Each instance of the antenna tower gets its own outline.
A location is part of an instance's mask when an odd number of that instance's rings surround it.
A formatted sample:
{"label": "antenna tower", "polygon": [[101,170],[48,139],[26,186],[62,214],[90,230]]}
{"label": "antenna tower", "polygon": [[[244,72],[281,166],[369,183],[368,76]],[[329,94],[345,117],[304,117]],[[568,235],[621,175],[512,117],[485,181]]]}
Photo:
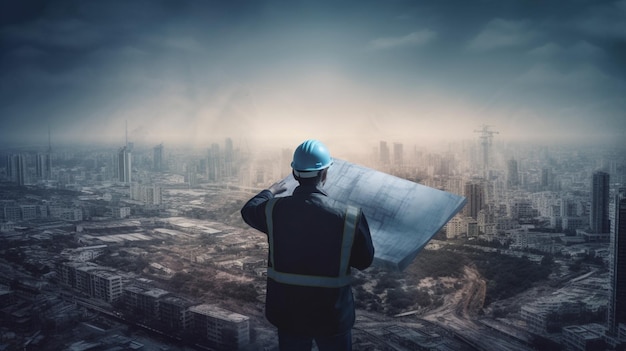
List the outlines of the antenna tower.
{"label": "antenna tower", "polygon": [[490,130],[490,125],[483,124],[480,130],[474,130],[475,133],[480,133],[481,144],[483,156],[483,175],[486,179],[487,173],[489,163],[489,159],[490,151],[494,134],[499,134],[499,132],[497,131]]}

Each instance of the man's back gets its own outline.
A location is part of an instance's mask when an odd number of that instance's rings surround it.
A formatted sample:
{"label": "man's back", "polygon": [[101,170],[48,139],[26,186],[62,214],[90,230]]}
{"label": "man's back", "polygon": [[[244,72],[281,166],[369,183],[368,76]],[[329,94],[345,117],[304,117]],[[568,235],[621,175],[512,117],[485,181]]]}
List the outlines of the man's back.
{"label": "man's back", "polygon": [[320,350],[351,350],[351,329],[355,321],[354,301],[350,284],[350,267],[361,269],[367,268],[373,262],[374,250],[368,224],[360,209],[331,200],[321,188],[326,183],[328,169],[333,163],[327,148],[320,141],[309,139],[295,149],[291,173],[300,184],[291,195],[280,199],[273,196],[287,191],[284,181],[278,181],[249,200],[241,210],[242,217],[247,224],[267,234],[269,243],[267,279],[266,318],[278,328],[279,346],[281,350],[310,350],[314,339]]}
{"label": "man's back", "polygon": [[[339,272],[346,209],[346,205],[330,199],[316,186],[299,186],[292,196],[277,199],[272,209],[273,239],[270,255],[270,263],[277,272],[309,276],[337,277],[343,272]],[[281,283],[268,278],[266,308],[266,315],[269,321],[279,328],[295,333],[303,333],[309,335],[331,335],[349,330],[354,323],[354,303],[350,285],[334,288],[303,286]],[[373,250],[368,226],[365,217],[360,215],[350,252],[349,265],[361,269],[367,268],[373,260]],[[267,222],[266,203],[261,198],[257,206],[253,198],[242,210],[242,215],[248,224],[267,233]]]}

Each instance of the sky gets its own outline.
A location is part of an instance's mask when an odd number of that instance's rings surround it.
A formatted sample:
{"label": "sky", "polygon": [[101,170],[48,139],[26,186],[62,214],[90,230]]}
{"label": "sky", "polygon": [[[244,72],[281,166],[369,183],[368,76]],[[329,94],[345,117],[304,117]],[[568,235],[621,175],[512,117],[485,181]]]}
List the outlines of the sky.
{"label": "sky", "polygon": [[86,142],[124,143],[127,123],[129,140],[149,147],[161,142],[202,145],[228,137],[238,142],[298,144],[302,139],[315,138],[329,143],[414,142],[429,142],[478,138],[476,131],[487,124],[501,139],[534,142],[594,142],[623,145],[626,125],[626,1],[579,0],[553,1],[504,0],[443,1],[301,1],[218,1],[10,0],[0,2],[0,145],[47,144],[49,127],[53,143]]}

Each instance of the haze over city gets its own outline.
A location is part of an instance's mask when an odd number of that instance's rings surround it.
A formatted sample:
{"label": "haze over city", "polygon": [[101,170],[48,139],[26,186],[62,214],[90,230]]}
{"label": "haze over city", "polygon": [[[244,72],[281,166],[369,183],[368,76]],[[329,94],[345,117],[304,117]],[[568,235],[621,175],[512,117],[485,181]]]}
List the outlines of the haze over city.
{"label": "haze over city", "polygon": [[495,126],[502,140],[550,142],[621,144],[626,131],[626,21],[626,1],[560,1],[543,3],[509,0],[471,3],[448,1],[341,2],[273,1],[88,2],[70,1],[16,1],[0,4],[0,142],[3,146],[47,144],[49,126],[55,143],[93,142],[123,144],[126,121],[130,139],[137,144],[182,143],[203,146],[226,137],[253,142],[295,144],[310,136],[328,141],[330,145],[377,140],[424,142],[475,138],[473,131],[483,124]]}
{"label": "haze over city", "polygon": [[293,174],[294,149],[307,138],[324,142],[333,159],[322,186],[329,199],[357,206],[367,220],[375,249],[373,265],[351,270],[356,320],[352,336],[354,350],[622,350],[626,349],[626,142],[626,1],[571,1],[480,0],[476,2],[407,0],[377,1],[206,1],[200,0],[158,1],[0,0],[0,350],[272,350],[279,349],[277,328],[265,317],[268,281],[274,279],[272,239],[241,216],[250,199],[283,178],[288,197],[298,184]]}

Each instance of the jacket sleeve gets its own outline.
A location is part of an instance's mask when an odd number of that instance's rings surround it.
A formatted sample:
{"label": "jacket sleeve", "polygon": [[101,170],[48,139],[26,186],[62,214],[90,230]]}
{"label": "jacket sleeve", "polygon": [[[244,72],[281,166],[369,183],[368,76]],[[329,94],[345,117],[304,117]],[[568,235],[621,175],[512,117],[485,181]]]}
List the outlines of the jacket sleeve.
{"label": "jacket sleeve", "polygon": [[255,196],[249,200],[243,207],[240,212],[243,220],[249,225],[254,228],[267,234],[267,223],[265,215],[265,206],[268,200],[275,196],[268,190],[263,190]]}
{"label": "jacket sleeve", "polygon": [[355,236],[350,261],[350,265],[355,268],[362,270],[368,268],[373,262],[375,250],[372,241],[368,223],[365,215],[361,212],[358,229]]}

